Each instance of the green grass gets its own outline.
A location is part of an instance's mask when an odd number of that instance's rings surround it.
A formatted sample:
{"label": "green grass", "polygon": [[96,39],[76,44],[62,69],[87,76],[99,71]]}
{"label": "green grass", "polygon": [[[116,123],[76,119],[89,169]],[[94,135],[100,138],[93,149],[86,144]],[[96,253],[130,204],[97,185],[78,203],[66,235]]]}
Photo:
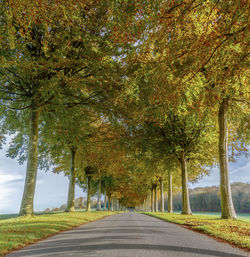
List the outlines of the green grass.
{"label": "green grass", "polygon": [[[4,219],[7,219],[14,218],[18,217],[18,213],[15,213],[11,214],[0,214],[0,221]],[[60,210],[58,211],[51,211],[46,213],[44,212],[35,212],[35,215],[53,214],[58,213],[63,213],[64,211],[65,210]],[[77,209],[77,212],[84,212],[86,211],[85,207],[84,209]],[[97,211],[96,210],[95,208],[91,208],[91,212],[93,211]]]}
{"label": "green grass", "polygon": [[63,212],[47,214],[40,215],[32,217],[20,217],[0,220],[0,257],[12,250],[20,248],[25,246],[38,240],[68,229],[78,226],[85,223],[99,219],[103,217],[117,213],[117,212],[100,211],[98,212],[79,212],[67,213]]}
{"label": "green grass", "polygon": [[[218,218],[222,215],[221,214],[220,212],[193,212],[193,215],[200,215],[213,216]],[[237,213],[237,219],[240,220],[244,220],[250,222],[250,214],[244,213]]]}
{"label": "green grass", "polygon": [[17,214],[0,214],[0,220],[6,219],[15,218],[19,215]]}
{"label": "green grass", "polygon": [[[215,218],[220,218],[221,214],[220,212],[193,212],[193,215],[198,215],[213,216]],[[238,220],[242,220],[250,222],[250,214],[246,213],[237,213],[237,218]],[[180,214],[181,212],[179,211],[177,212],[173,212],[176,213]]]}
{"label": "green grass", "polygon": [[213,236],[217,238],[222,239],[241,248],[250,250],[250,223],[246,221],[240,220],[223,220],[218,217],[202,215],[184,215],[173,213],[175,214],[163,213],[155,213],[145,212],[145,214],[167,221],[178,224],[185,225],[195,230],[201,231],[205,233]]}

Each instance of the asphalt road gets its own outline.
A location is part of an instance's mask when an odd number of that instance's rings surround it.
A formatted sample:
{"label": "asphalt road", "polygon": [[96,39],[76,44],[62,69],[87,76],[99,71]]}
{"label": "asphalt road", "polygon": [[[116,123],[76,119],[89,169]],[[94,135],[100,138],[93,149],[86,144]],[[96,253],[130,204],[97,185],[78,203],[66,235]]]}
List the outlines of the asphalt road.
{"label": "asphalt road", "polygon": [[43,256],[50,257],[70,257],[68,256],[79,257],[83,256],[92,257],[170,257],[209,257],[213,256],[226,257],[231,257],[250,256],[249,254],[239,249],[233,247],[228,244],[219,242],[208,236],[188,230],[177,225],[169,223],[144,215],[130,212],[111,216],[105,218],[59,234],[8,255],[10,257],[29,257],[27,256],[39,257]]}

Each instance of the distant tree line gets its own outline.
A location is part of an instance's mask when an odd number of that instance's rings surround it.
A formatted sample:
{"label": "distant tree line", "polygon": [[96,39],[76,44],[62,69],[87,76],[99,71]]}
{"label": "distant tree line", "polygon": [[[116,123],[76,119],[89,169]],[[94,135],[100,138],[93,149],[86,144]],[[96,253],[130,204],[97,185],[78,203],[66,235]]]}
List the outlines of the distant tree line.
{"label": "distant tree line", "polygon": [[[214,187],[196,188],[190,191],[190,204],[193,211],[221,212],[220,198],[219,187],[213,186]],[[250,213],[250,184],[242,183],[234,183],[231,185],[232,189],[232,193],[233,201],[236,212],[241,213]],[[182,203],[181,194],[178,194],[173,197],[173,203],[174,211],[182,211]],[[166,204],[167,206],[167,201]]]}
{"label": "distant tree line", "polygon": [[[112,206],[110,206],[108,205],[108,201],[104,199],[104,201],[102,200],[100,200],[98,204],[98,195],[96,200],[95,198],[89,200],[89,205],[91,209],[102,210],[108,210],[108,208],[111,210],[117,209],[118,210],[117,202],[112,201],[110,205]],[[78,210],[86,209],[86,208],[88,204],[88,199],[83,197],[78,197],[80,198],[76,198],[74,202],[74,207],[77,211]],[[48,212],[65,211],[67,207],[67,204],[65,203],[59,207],[51,208],[47,208],[42,211],[46,213]],[[121,207],[118,209],[122,209]]]}

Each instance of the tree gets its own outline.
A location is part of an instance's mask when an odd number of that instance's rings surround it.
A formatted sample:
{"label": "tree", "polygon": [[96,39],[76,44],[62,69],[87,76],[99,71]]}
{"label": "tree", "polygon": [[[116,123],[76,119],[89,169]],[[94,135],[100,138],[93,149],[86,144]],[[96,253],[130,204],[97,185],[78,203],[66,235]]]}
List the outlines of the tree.
{"label": "tree", "polygon": [[90,205],[91,189],[91,181],[93,176],[96,172],[96,169],[94,167],[88,166],[86,168],[85,166],[84,172],[85,170],[85,175],[87,179],[87,200],[86,211],[90,211]]}
{"label": "tree", "polygon": [[[227,142],[227,118],[229,107],[239,110],[242,104],[247,102],[248,97],[246,80],[248,69],[247,59],[249,52],[247,48],[248,6],[247,1],[203,1],[195,0],[197,1],[167,2],[163,2],[158,17],[155,21],[156,26],[149,37],[149,41],[146,52],[152,51],[157,52],[155,61],[164,64],[157,68],[159,76],[162,77],[160,72],[166,72],[170,70],[177,75],[172,85],[172,93],[168,94],[176,101],[188,88],[191,81],[193,84],[196,79],[204,80],[199,85],[200,99],[196,102],[205,108],[210,109],[211,113],[217,113],[219,122],[219,151],[221,182],[221,192],[222,218],[236,218],[235,212],[233,207],[229,180]],[[242,112],[237,114],[245,120],[244,113]]]}
{"label": "tree", "polygon": [[25,187],[20,211],[20,215],[33,215],[33,202],[37,170],[39,117],[48,111],[52,111],[58,108],[68,108],[88,104],[93,107],[102,108],[103,113],[109,111],[110,102],[113,102],[120,93],[119,71],[118,56],[124,53],[117,51],[121,46],[112,44],[110,40],[113,35],[109,29],[109,8],[109,4],[102,2],[95,3],[91,1],[83,3],[73,1],[52,3],[45,0],[38,5],[34,2],[1,1],[1,10],[4,14],[1,18],[1,65],[0,69],[1,79],[1,101],[10,108],[30,111],[29,150]]}
{"label": "tree", "polygon": [[[213,163],[214,159],[212,147],[214,140],[212,136],[213,132],[210,130],[214,128],[205,114],[202,120],[199,119],[200,116],[195,113],[186,112],[177,114],[177,113],[170,110],[166,114],[166,118],[147,121],[144,128],[150,132],[147,134],[151,134],[152,142],[156,143],[161,152],[167,154],[173,153],[180,162],[182,173],[182,214],[191,214],[187,184],[188,180],[188,172],[187,161],[191,160],[195,158],[210,165]],[[210,145],[212,149],[205,150]]]}

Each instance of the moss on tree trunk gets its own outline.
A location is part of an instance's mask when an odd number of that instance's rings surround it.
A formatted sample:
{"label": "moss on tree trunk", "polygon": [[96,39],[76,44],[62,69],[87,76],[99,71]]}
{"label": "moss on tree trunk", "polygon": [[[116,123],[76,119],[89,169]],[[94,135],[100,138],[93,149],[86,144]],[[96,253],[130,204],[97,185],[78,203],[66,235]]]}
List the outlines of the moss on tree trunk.
{"label": "moss on tree trunk", "polygon": [[106,210],[107,204],[107,199],[106,190],[104,193],[104,210]]}
{"label": "moss on tree trunk", "polygon": [[182,173],[182,214],[192,214],[190,206],[189,195],[188,187],[187,164],[186,159],[183,153],[180,158]]}
{"label": "moss on tree trunk", "polygon": [[157,185],[155,185],[154,188],[154,197],[155,201],[154,199],[154,206],[155,204],[154,208],[155,212],[158,212],[158,200],[157,189]]}
{"label": "moss on tree trunk", "polygon": [[39,115],[39,111],[34,107],[35,108],[31,110],[30,127],[29,138],[28,159],[27,163],[26,174],[24,190],[20,209],[19,214],[19,216],[29,216],[34,214],[34,210],[33,206],[35,190],[37,174],[38,158],[38,137]]}
{"label": "moss on tree trunk", "polygon": [[111,211],[111,198],[112,197],[108,196],[108,211]]}
{"label": "moss on tree trunk", "polygon": [[98,184],[98,188],[97,201],[97,210],[101,210],[101,179],[100,179]]}
{"label": "moss on tree trunk", "polygon": [[220,174],[220,182],[221,204],[221,218],[226,219],[236,219],[237,217],[235,212],[233,203],[229,177],[228,158],[228,137],[227,118],[227,114],[229,102],[229,100],[225,98],[221,103],[219,109],[218,119],[219,125],[219,152]]}
{"label": "moss on tree trunk", "polygon": [[112,196],[111,201],[111,211],[114,211],[114,198]]}
{"label": "moss on tree trunk", "polygon": [[70,176],[69,183],[68,194],[67,207],[65,211],[67,212],[71,212],[75,211],[75,205],[74,207],[75,201],[75,166],[76,154],[76,150],[73,146],[71,149],[71,165]]}
{"label": "moss on tree trunk", "polygon": [[154,206],[154,189],[152,186],[151,191],[151,212],[154,212],[155,211]]}
{"label": "moss on tree trunk", "polygon": [[162,178],[160,180],[160,211],[163,212],[164,212],[164,184]]}
{"label": "moss on tree trunk", "polygon": [[169,213],[173,213],[173,201],[172,186],[172,172],[169,172],[168,175],[168,211]]}
{"label": "moss on tree trunk", "polygon": [[86,211],[89,212],[91,210],[90,205],[91,190],[91,179],[88,175],[87,180],[87,200]]}

